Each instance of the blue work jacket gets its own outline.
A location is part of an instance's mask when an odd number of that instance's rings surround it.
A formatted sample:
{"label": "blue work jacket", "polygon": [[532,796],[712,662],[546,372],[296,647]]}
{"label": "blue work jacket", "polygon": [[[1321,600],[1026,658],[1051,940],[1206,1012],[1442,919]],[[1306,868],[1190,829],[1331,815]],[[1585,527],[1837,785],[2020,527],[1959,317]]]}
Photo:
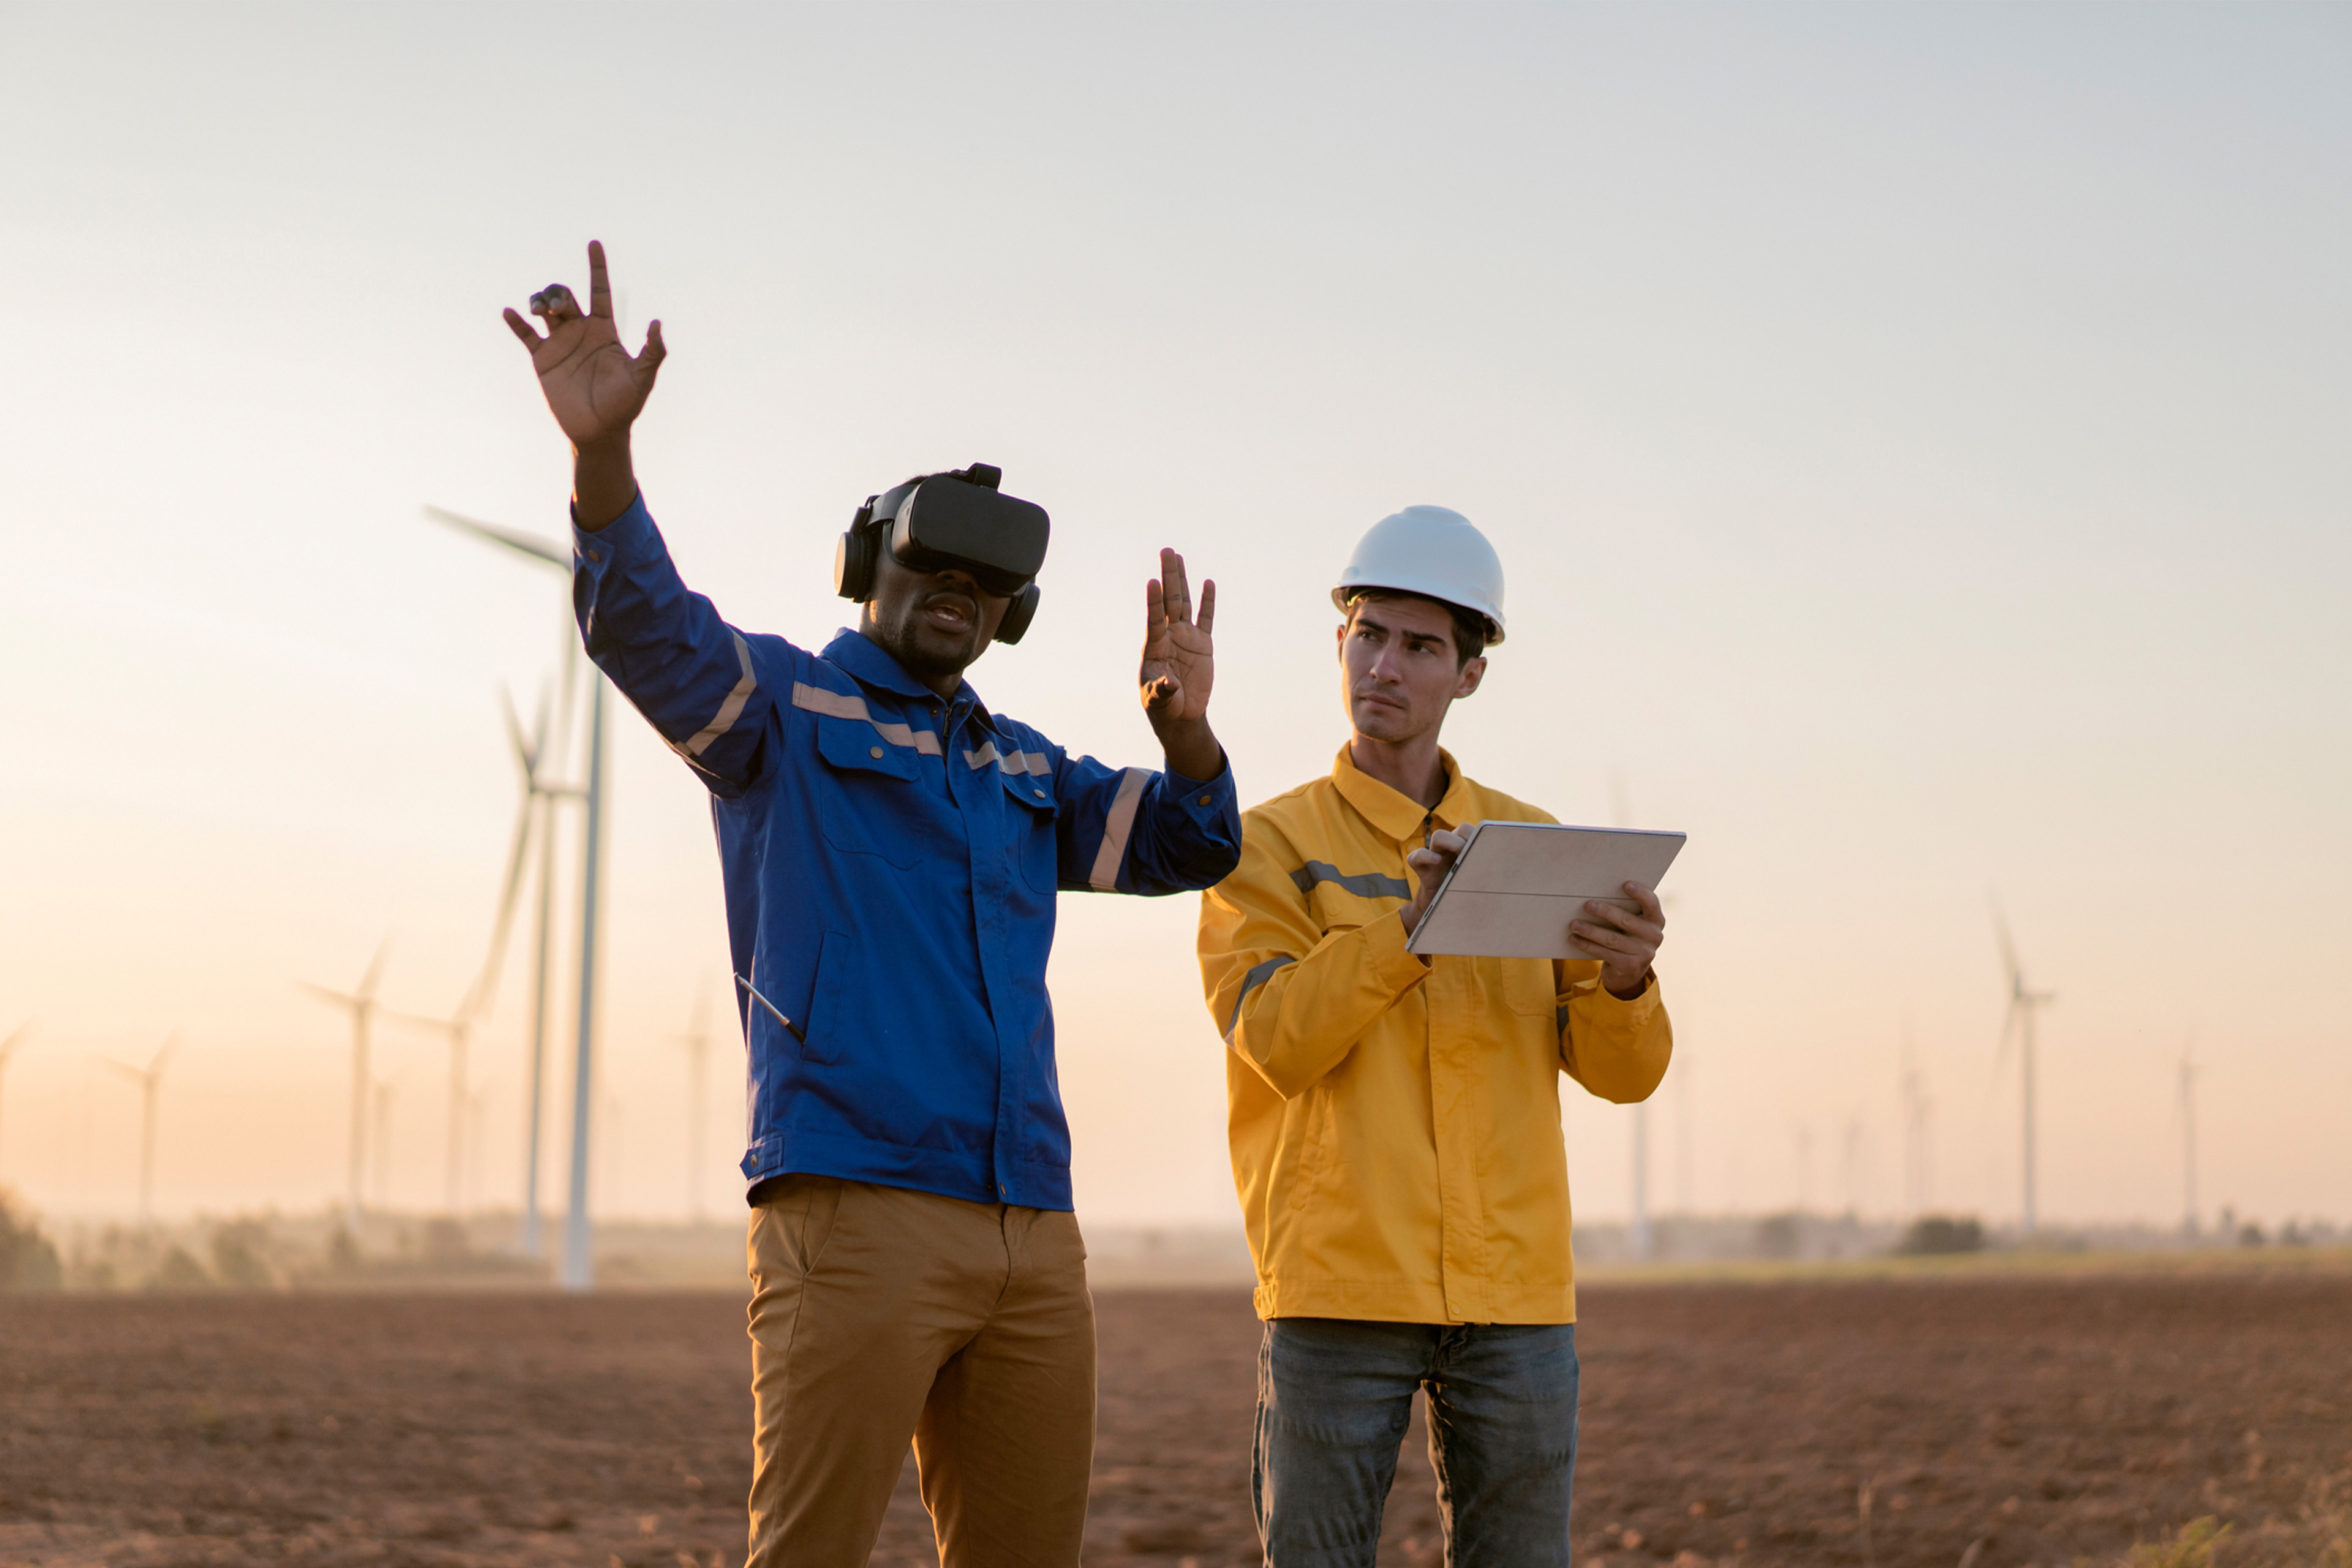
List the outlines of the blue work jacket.
{"label": "blue work jacket", "polygon": [[710,789],[734,970],[798,1028],[799,1037],[736,986],[749,1058],[750,1143],[740,1166],[751,1185],[783,1173],[812,1173],[982,1201],[1070,1209],[1070,1140],[1058,1089],[1046,973],[1059,889],[1164,894],[1211,887],[1238,864],[1242,828],[1229,765],[1212,782],[1072,757],[1031,727],[990,712],[967,682],[944,700],[861,634],[844,630],[820,653],[730,627],[706,597],[687,591],[640,497],[600,532],[574,531],[574,605],[590,657]]}

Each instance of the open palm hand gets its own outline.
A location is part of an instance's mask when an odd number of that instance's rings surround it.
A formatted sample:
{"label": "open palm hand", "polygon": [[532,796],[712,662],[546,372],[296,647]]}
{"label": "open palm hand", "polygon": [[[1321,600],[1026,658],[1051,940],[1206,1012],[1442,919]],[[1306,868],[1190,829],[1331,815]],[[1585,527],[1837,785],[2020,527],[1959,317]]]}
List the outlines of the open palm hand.
{"label": "open palm hand", "polygon": [[556,284],[532,297],[532,312],[545,319],[549,331],[544,338],[513,308],[504,310],[505,322],[530,352],[533,366],[551,412],[574,447],[588,447],[625,435],[648,397],[666,352],[658,320],[650,323],[643,350],[633,358],[620,342],[614,323],[605,259],[599,241],[589,245],[591,301],[584,316],[568,288]]}
{"label": "open palm hand", "polygon": [[1147,634],[1139,676],[1141,700],[1156,727],[1173,722],[1204,720],[1213,680],[1213,624],[1215,605],[1215,584],[1204,581],[1196,618],[1182,556],[1171,549],[1160,551],[1161,575],[1147,584]]}

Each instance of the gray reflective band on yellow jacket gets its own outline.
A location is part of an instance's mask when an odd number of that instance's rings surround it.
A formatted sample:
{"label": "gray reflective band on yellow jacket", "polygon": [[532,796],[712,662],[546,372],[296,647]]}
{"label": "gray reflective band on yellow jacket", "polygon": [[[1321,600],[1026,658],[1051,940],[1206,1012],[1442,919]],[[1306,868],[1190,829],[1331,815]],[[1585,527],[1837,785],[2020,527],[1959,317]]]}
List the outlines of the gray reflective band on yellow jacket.
{"label": "gray reflective band on yellow jacket", "polygon": [[1242,1008],[1250,994],[1280,968],[1297,961],[1286,955],[1267,959],[1251,967],[1246,973],[1223,1032],[1228,1042],[1234,1028],[1238,1024]]}
{"label": "gray reflective band on yellow jacket", "polygon": [[1302,893],[1310,892],[1318,883],[1331,883],[1360,898],[1411,898],[1411,890],[1403,879],[1377,873],[1344,874],[1328,862],[1310,859],[1299,869],[1291,873],[1291,879]]}

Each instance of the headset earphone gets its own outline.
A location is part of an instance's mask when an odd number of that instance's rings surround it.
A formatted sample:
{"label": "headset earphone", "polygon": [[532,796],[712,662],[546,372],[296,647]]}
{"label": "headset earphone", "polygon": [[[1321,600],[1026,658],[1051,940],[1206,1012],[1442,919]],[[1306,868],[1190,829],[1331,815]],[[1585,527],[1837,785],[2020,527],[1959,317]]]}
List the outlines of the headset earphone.
{"label": "headset earphone", "polygon": [[[892,546],[892,531],[909,495],[929,480],[915,480],[867,499],[856,514],[850,527],[837,541],[835,572],[836,592],[844,598],[863,605],[874,595],[880,554]],[[1017,645],[1034,618],[1041,595],[1033,576],[1013,592],[992,640]],[[938,476],[994,492],[1001,487],[1002,470],[993,465],[975,464],[966,469]],[[1041,531],[1045,518],[1041,509],[1005,498],[1013,505],[1034,513]],[[1043,534],[1038,534],[1036,559],[1043,560]]]}

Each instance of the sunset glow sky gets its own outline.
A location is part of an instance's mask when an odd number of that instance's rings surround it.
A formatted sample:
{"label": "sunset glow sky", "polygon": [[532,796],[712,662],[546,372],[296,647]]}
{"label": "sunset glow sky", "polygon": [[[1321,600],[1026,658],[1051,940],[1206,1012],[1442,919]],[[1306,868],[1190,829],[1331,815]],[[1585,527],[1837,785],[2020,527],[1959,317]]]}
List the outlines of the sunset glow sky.
{"label": "sunset glow sky", "polygon": [[[343,1189],[348,1030],[294,982],[349,985],[388,935],[387,1003],[446,1010],[481,959],[516,795],[498,692],[529,709],[558,657],[562,584],[423,521],[425,501],[560,538],[569,459],[499,311],[608,247],[630,342],[658,314],[672,351],[636,441],[646,494],[689,580],[741,626],[821,645],[853,612],[829,593],[833,541],[861,497],[914,471],[986,459],[1055,518],[1036,630],[971,671],[990,703],[1112,763],[1157,762],[1132,687],[1143,581],[1165,543],[1220,584],[1215,722],[1251,802],[1323,772],[1344,736],[1326,591],[1360,531],[1404,503],[1454,506],[1489,532],[1507,568],[1511,636],[1446,737],[1471,773],[1570,819],[1686,829],[1661,972],[1682,1052],[1652,1114],[1657,1206],[1899,1205],[1898,1056],[1907,1037],[1933,1097],[1936,1202],[2005,1220],[2017,1206],[2015,1074],[1994,1069],[2004,990],[1988,907],[1997,894],[2042,988],[2042,1211],[2058,1221],[2179,1215],[2175,1063],[2194,1042],[2208,1210],[2352,1218],[2352,14],[2341,7],[1311,7],[0,8],[0,450],[11,507],[0,607],[0,1033],[39,1020],[0,1080],[0,1178],[55,1214],[128,1214],[136,1200],[137,1091],[97,1063],[184,1039],[163,1089],[158,1202],[166,1215],[320,1205]],[[1068,896],[1053,975],[1084,1218],[1225,1222],[1223,1065],[1191,957],[1195,902]],[[599,1205],[640,1215],[686,1210],[684,1049],[698,988],[727,985],[717,871],[701,789],[625,708],[617,714]],[[441,1193],[443,1050],[431,1036],[385,1024],[394,1202],[427,1207]],[[520,1185],[524,949],[475,1051],[484,1113],[479,1201],[511,1205]],[[1584,1100],[1567,1112],[1579,1213],[1625,1214],[1631,1113]],[[739,1204],[740,1048],[719,1000],[703,1203]]]}

